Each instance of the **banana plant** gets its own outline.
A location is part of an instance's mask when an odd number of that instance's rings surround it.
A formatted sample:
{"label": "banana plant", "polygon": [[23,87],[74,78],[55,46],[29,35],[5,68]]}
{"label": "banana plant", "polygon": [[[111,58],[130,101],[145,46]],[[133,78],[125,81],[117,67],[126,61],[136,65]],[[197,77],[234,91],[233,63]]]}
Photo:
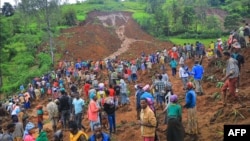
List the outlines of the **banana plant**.
{"label": "banana plant", "polygon": [[217,82],[216,88],[217,87],[218,88],[222,88],[222,87],[224,84],[224,82]]}

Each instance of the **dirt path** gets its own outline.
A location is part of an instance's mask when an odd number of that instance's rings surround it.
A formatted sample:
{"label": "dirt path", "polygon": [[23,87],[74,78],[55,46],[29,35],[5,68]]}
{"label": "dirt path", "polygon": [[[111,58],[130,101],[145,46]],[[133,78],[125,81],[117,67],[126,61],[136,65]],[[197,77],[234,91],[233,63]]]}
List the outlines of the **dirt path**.
{"label": "dirt path", "polygon": [[[123,53],[124,53],[128,50],[131,45],[132,44],[136,42],[141,42],[152,43],[152,42],[144,40],[134,39],[136,38],[130,38],[125,35],[125,31],[127,24],[128,21],[131,17],[123,15],[124,14],[118,13],[114,13],[116,14],[112,14],[101,16],[97,16],[97,17],[105,27],[112,27],[116,28],[115,31],[118,37],[122,42],[119,49],[104,59],[105,60],[109,58],[115,58],[113,57],[118,56]],[[122,21],[122,25],[120,25],[121,23]]]}

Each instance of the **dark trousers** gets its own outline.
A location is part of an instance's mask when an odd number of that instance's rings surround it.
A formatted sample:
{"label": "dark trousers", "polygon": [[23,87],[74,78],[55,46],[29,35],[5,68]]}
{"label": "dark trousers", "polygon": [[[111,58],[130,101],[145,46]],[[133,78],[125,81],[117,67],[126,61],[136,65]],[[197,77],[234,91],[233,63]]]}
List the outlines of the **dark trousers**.
{"label": "dark trousers", "polygon": [[77,113],[79,114],[75,114],[75,120],[77,124],[79,130],[80,130],[85,127],[82,125],[82,113]]}
{"label": "dark trousers", "polygon": [[63,127],[66,128],[68,124],[68,122],[70,118],[70,110],[62,110],[61,115],[62,120],[63,124]]}
{"label": "dark trousers", "polygon": [[175,76],[176,74],[176,68],[172,68],[172,76]]}
{"label": "dark trousers", "polygon": [[109,114],[108,117],[109,125],[110,135],[112,132],[112,128],[115,133],[116,129],[116,125],[115,118],[115,114]]}

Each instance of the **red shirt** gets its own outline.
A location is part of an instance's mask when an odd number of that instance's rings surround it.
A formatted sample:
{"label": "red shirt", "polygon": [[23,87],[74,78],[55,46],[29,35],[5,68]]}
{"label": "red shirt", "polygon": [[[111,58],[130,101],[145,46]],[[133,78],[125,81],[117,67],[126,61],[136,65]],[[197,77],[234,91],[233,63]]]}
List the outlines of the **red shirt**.
{"label": "red shirt", "polygon": [[132,72],[131,69],[128,68],[127,70],[127,74],[130,75],[131,75]]}
{"label": "red shirt", "polygon": [[109,94],[112,98],[113,97],[115,96],[115,92],[113,88],[109,88]]}
{"label": "red shirt", "polygon": [[54,87],[58,87],[59,85],[59,84],[56,80],[53,84]]}
{"label": "red shirt", "polygon": [[84,88],[84,89],[86,96],[88,96],[88,92],[90,88],[91,85],[87,83],[85,83]]}

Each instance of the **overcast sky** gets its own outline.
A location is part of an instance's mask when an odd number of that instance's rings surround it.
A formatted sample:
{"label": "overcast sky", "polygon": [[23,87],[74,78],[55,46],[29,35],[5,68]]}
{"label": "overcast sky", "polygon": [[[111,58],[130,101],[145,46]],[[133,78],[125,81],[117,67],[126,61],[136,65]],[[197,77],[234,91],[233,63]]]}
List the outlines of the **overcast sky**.
{"label": "overcast sky", "polygon": [[[9,2],[13,7],[15,4],[15,0],[0,0],[1,2],[1,6],[0,7],[2,7],[4,3],[5,2]],[[67,3],[76,3],[77,0],[61,0],[62,2],[67,1],[69,2]],[[86,1],[84,0],[78,0],[81,1]],[[22,0],[17,0],[20,1]]]}

